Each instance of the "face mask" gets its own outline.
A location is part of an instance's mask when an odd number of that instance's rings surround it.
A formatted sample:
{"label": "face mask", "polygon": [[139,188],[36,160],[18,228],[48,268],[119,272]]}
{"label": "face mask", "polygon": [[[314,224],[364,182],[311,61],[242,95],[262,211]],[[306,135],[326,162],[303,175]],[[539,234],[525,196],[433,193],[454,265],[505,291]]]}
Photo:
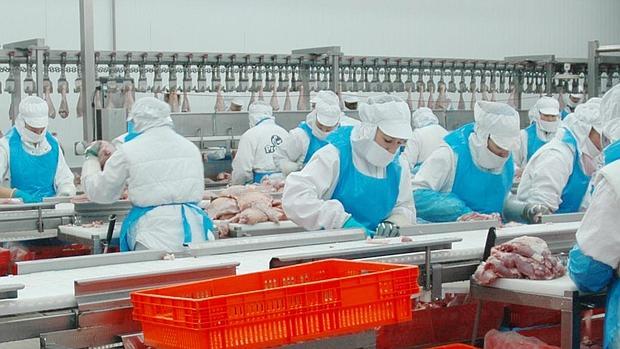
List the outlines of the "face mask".
{"label": "face mask", "polygon": [[585,142],[584,145],[584,149],[582,149],[582,153],[589,156],[592,159],[598,156],[601,152],[588,137]]}
{"label": "face mask", "polygon": [[393,160],[396,155],[391,153],[379,145],[373,140],[371,140],[368,147],[366,151],[366,159],[372,164],[377,167],[382,168],[387,167],[389,163]]}
{"label": "face mask", "polygon": [[556,133],[560,122],[558,121],[560,120],[552,121],[545,121],[541,119],[542,120],[538,120],[538,126],[541,130],[550,133]]}
{"label": "face mask", "polygon": [[486,146],[480,148],[480,153],[477,159],[477,164],[481,167],[488,170],[495,171],[501,169],[504,165],[508,158],[508,157],[505,158],[497,155],[489,150]]}
{"label": "face mask", "polygon": [[45,138],[45,136],[46,130],[40,134],[38,134],[29,130],[25,128],[21,130],[21,137],[23,141],[30,143],[37,144],[42,142]]}

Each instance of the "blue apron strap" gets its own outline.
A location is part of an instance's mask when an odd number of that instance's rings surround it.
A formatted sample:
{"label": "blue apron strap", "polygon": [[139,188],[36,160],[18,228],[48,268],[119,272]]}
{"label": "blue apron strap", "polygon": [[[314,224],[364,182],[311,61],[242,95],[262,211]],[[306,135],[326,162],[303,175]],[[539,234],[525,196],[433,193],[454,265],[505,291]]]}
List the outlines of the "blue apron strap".
{"label": "blue apron strap", "polygon": [[122,226],[119,240],[121,252],[124,252],[133,250],[135,243],[135,237],[129,235],[136,222],[143,216],[157,206],[143,207],[133,206],[124,220]]}
{"label": "blue apron strap", "polygon": [[[213,233],[214,228],[213,224],[211,220],[205,211],[200,208],[197,204],[193,203],[187,203],[182,206],[183,223],[185,235],[185,244],[191,242],[191,230],[187,221],[185,214],[184,207],[187,207],[199,215],[203,216],[203,224],[204,234],[205,240],[215,240]],[[188,239],[188,234],[189,236],[189,242]]]}

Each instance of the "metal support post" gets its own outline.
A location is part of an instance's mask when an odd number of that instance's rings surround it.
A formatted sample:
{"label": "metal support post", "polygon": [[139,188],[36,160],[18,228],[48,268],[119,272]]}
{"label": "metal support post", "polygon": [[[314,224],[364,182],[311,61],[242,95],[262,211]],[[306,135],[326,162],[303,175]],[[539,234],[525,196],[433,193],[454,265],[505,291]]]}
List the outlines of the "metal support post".
{"label": "metal support post", "polygon": [[587,75],[587,81],[588,89],[587,93],[590,98],[594,97],[598,97],[600,90],[598,55],[599,41],[588,41],[588,52]]}
{"label": "metal support post", "polygon": [[80,53],[82,86],[81,87],[83,96],[81,108],[85,111],[83,121],[83,139],[88,142],[94,141],[94,122],[95,116],[93,103],[95,90],[95,73],[96,67],[95,62],[94,37],[93,0],[80,0],[80,45],[81,49]]}

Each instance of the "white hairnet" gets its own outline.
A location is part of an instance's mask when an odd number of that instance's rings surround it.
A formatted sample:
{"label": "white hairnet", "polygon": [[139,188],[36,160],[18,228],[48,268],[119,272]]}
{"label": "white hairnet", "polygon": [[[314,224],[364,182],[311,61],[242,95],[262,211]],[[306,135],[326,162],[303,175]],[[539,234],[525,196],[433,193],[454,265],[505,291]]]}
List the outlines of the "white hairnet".
{"label": "white hairnet", "polygon": [[359,111],[359,115],[362,122],[375,125],[384,133],[391,137],[402,139],[409,139],[413,137],[413,132],[411,126],[411,115],[407,105],[401,98],[388,95],[385,96],[371,97],[368,104],[362,104]]}
{"label": "white hairnet", "polygon": [[474,115],[475,123],[474,132],[480,143],[486,142],[489,137],[500,147],[506,150],[514,150],[519,140],[519,134],[520,130],[519,123],[519,116],[516,110],[504,103],[481,101],[477,101],[474,107]]}
{"label": "white hairnet", "polygon": [[39,128],[44,128],[48,126],[48,107],[46,102],[42,98],[35,96],[27,96],[20,102],[19,107],[18,118],[22,119],[26,124],[32,127]]}
{"label": "white hairnet", "polygon": [[620,117],[620,84],[618,84],[605,93],[601,100],[600,107],[600,115],[604,125],[603,133],[610,141],[614,142],[620,139]]}
{"label": "white hairnet", "polygon": [[537,101],[536,106],[538,110],[538,114],[537,119],[540,114],[551,115],[556,115],[556,116],[560,114],[559,107],[559,102],[555,98],[547,96],[543,96]]}
{"label": "white hairnet", "polygon": [[264,101],[259,100],[251,104],[248,109],[249,114],[249,120],[251,127],[255,126],[257,123],[266,118],[274,119],[273,114],[273,110],[270,104]]}
{"label": "white hairnet", "polygon": [[426,126],[438,124],[439,120],[432,111],[432,110],[426,107],[421,107],[414,112],[412,117],[413,121],[413,126],[416,128],[421,128]]}
{"label": "white hairnet", "polygon": [[319,100],[315,106],[315,110],[316,120],[323,125],[328,127],[332,127],[337,125],[340,119],[342,113],[338,105],[329,104]]}
{"label": "white hairnet", "polygon": [[322,102],[326,104],[339,106],[340,102],[338,97],[333,91],[327,90],[320,90],[316,95],[311,98],[311,102],[314,103]]}
{"label": "white hairnet", "polygon": [[138,133],[154,127],[165,126],[174,126],[170,114],[171,110],[168,104],[154,97],[143,97],[135,102],[129,115],[128,120],[134,120],[134,128]]}
{"label": "white hairnet", "polygon": [[600,114],[600,106],[595,102],[591,103],[579,104],[576,108],[574,113],[574,117],[579,120],[592,127],[600,134],[602,133],[603,125],[604,124]]}

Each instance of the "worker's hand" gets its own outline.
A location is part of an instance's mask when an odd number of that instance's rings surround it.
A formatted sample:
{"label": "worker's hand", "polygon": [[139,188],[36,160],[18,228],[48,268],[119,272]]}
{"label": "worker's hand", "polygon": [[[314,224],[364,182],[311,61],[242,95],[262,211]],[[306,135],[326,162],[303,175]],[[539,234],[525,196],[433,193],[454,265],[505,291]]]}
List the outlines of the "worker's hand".
{"label": "worker's hand", "polygon": [[548,215],[552,213],[550,209],[546,206],[542,204],[528,204],[525,209],[526,217],[529,223],[541,223],[542,217],[544,215]]}
{"label": "worker's hand", "polygon": [[281,171],[284,176],[288,176],[289,174],[293,172],[298,171],[302,168],[301,167],[298,163],[290,161],[283,161],[280,165]]}
{"label": "worker's hand", "polygon": [[394,223],[386,220],[382,222],[377,226],[376,231],[376,236],[387,237],[396,237],[400,236],[400,227]]}
{"label": "worker's hand", "polygon": [[21,199],[24,203],[34,203],[41,202],[41,200],[33,196],[28,193],[18,189],[16,189],[13,193],[12,197]]}
{"label": "worker's hand", "polygon": [[98,151],[98,158],[101,165],[103,167],[107,161],[116,150],[116,147],[112,144],[108,142],[104,141],[101,141],[100,144]]}
{"label": "worker's hand", "polygon": [[87,160],[88,159],[93,157],[98,159],[101,142],[99,141],[95,141],[90,144],[86,149],[84,154]]}
{"label": "worker's hand", "polygon": [[366,236],[370,237],[374,237],[374,233],[367,229],[364,225],[360,223],[351,216],[347,219],[342,227],[342,228],[347,229],[364,229]]}

